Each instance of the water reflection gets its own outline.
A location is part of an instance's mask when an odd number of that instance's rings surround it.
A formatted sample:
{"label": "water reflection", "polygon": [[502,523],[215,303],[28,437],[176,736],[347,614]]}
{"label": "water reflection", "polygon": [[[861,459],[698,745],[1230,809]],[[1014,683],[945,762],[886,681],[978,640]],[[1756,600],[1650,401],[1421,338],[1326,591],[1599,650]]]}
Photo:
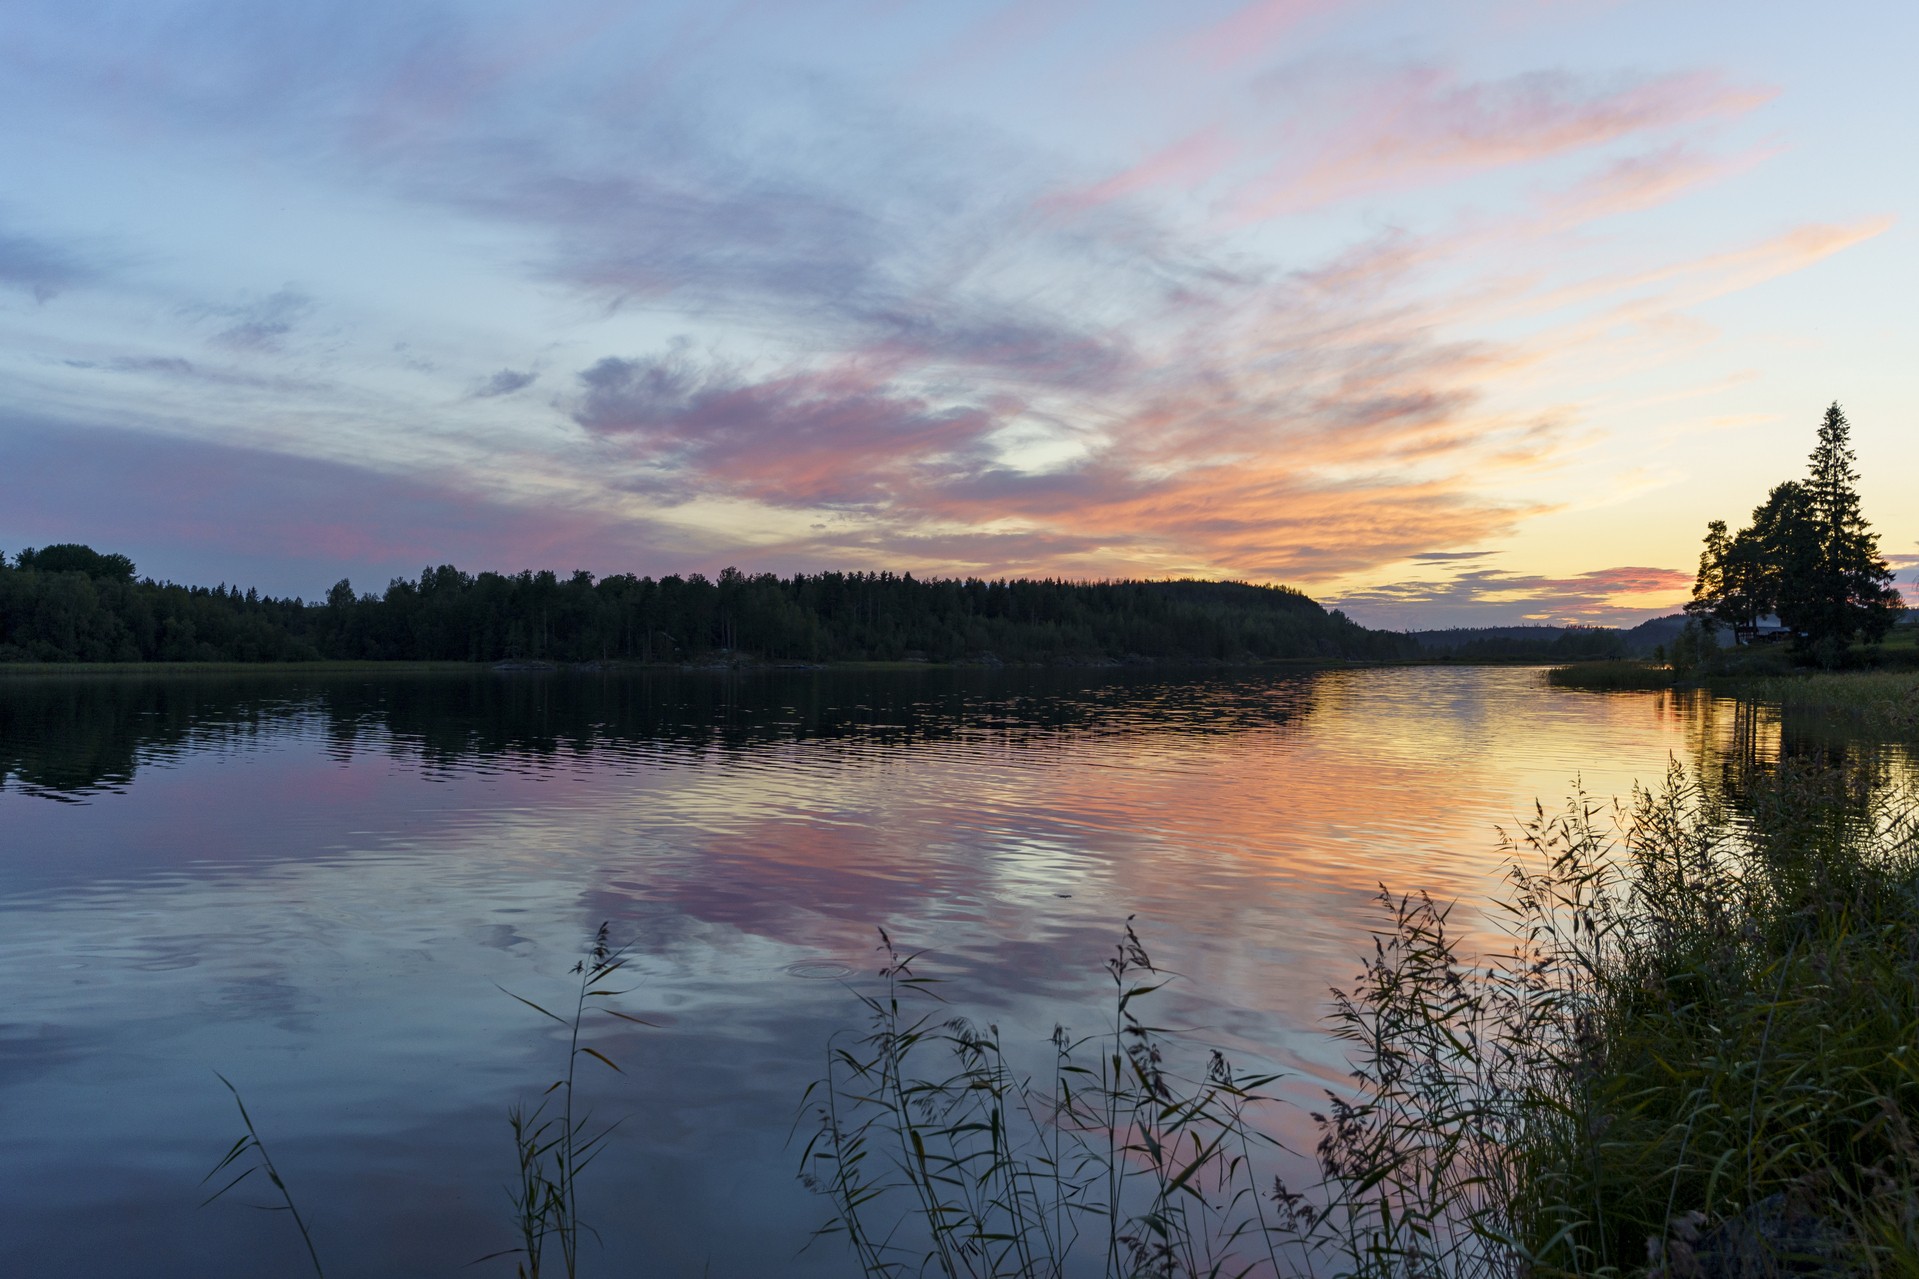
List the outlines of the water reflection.
{"label": "water reflection", "polygon": [[[1767,710],[1694,694],[1604,697],[1545,688],[1532,670],[1428,670],[1275,674],[1009,671],[507,678],[476,676],[7,680],[0,688],[0,1120],[9,1193],[0,1197],[0,1233],[28,1273],[259,1275],[296,1261],[280,1218],[217,1207],[195,1214],[196,1181],[235,1134],[216,1068],[240,1082],[341,1274],[450,1274],[509,1240],[501,1188],[511,1168],[504,1107],[549,1080],[561,1045],[496,986],[548,999],[601,919],[635,942],[637,988],[625,1005],[660,1028],[609,1030],[605,1047],[628,1071],[591,1083],[604,1113],[631,1116],[588,1196],[612,1268],[731,1275],[847,1273],[830,1246],[795,1255],[824,1210],[797,1186],[785,1139],[828,1034],[856,1018],[837,973],[871,974],[874,925],[920,948],[957,1002],[1038,1046],[1056,1018],[1091,1024],[1105,951],[1130,913],[1161,961],[1190,979],[1165,993],[1165,1018],[1244,1061],[1280,1064],[1299,1096],[1339,1073],[1338,1054],[1313,1030],[1327,985],[1349,976],[1381,881],[1477,902],[1498,866],[1494,827],[1571,788],[1620,795],[1680,757],[1732,797],[1816,740]],[[1898,747],[1852,745],[1862,778],[1910,777]]]}
{"label": "water reflection", "polygon": [[1778,705],[1741,698],[1716,696],[1702,689],[1647,694],[1648,700],[1679,729],[1686,749],[1675,754],[1713,797],[1735,814],[1750,813],[1755,804],[1771,802],[1782,774],[1818,774],[1831,799],[1862,814],[1886,798],[1912,794],[1919,778],[1911,745],[1903,741],[1877,739],[1859,732],[1857,726],[1810,714],[1786,715]]}
{"label": "water reflection", "polygon": [[891,750],[960,738],[1012,747],[1041,738],[1142,733],[1246,733],[1269,728],[1309,712],[1315,684],[1310,677],[1248,679],[1238,675],[1175,679],[1148,673],[1023,670],[995,673],[931,669],[906,673],[760,672],[728,676],[701,673],[452,675],[78,676],[15,677],[0,686],[0,784],[68,801],[127,786],[138,769],[192,752],[234,748],[292,734],[321,733],[331,757],[345,762],[361,751],[408,754],[431,770],[496,765],[529,770],[595,754],[666,761],[712,750],[739,751],[774,743],[835,743],[852,750]]}

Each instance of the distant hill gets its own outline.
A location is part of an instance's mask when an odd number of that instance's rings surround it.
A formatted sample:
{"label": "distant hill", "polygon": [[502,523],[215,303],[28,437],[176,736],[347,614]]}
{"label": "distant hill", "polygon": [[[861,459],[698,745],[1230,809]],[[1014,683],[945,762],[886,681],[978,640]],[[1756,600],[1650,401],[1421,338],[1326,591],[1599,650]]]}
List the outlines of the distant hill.
{"label": "distant hill", "polygon": [[244,661],[357,660],[739,662],[917,661],[994,663],[1235,662],[1294,659],[1391,661],[1416,655],[1415,644],[1401,634],[1367,629],[1294,589],[1229,582],[924,579],[892,573],[749,574],[729,568],[716,577],[467,572],[448,566],[426,569],[417,580],[395,579],[379,594],[359,593],[344,579],[317,602],[261,596],[257,591],[136,580],[132,561],[77,545],[22,552],[10,565],[0,559],[0,661]]}
{"label": "distant hill", "polygon": [[[1594,660],[1625,657],[1650,657],[1662,646],[1669,648],[1688,620],[1685,614],[1674,614],[1644,622],[1632,628],[1527,626],[1464,628],[1409,632],[1408,636],[1428,655],[1457,657],[1466,660],[1495,658],[1552,661]],[[1730,644],[1730,635],[1722,628],[1717,637],[1721,645]]]}
{"label": "distant hill", "polygon": [[1534,626],[1456,628],[1408,633],[1425,655],[1466,660],[1525,660],[1558,661],[1600,660],[1627,656],[1627,649],[1621,632],[1611,628]]}

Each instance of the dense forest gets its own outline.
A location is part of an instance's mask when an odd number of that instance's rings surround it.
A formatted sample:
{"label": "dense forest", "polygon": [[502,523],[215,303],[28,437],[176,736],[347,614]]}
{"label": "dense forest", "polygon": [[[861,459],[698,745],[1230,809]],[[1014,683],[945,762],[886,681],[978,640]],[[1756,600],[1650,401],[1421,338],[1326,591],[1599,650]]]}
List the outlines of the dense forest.
{"label": "dense forest", "polygon": [[425,570],[417,580],[394,579],[381,594],[358,593],[343,579],[320,602],[274,598],[228,586],[190,587],[138,578],[129,558],[65,544],[0,558],[0,661],[233,661],[390,660],[640,662],[916,660],[996,662],[1151,661],[1252,661],[1272,659],[1393,659],[1414,655],[1413,642],[1399,634],[1368,630],[1291,588],[1194,581],[923,580],[891,573],[747,574],[728,568],[716,578],[537,573],[471,575],[447,565]]}

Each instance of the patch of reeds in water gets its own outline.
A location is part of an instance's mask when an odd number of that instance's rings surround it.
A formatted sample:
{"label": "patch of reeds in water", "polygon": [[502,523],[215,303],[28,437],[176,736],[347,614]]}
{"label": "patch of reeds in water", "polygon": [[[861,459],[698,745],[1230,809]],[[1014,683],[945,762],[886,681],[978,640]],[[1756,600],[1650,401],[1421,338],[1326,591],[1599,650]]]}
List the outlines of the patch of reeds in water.
{"label": "patch of reeds in water", "polygon": [[1606,660],[1586,662],[1548,669],[1547,681],[1551,686],[1599,691],[1635,691],[1668,688],[1676,682],[1677,677],[1670,666],[1638,660]]}

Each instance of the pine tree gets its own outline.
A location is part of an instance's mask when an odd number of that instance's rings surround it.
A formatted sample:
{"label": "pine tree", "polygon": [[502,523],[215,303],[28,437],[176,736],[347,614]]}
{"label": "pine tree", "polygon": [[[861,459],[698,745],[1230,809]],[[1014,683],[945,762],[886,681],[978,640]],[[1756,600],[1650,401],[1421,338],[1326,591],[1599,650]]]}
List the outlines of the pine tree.
{"label": "pine tree", "polygon": [[1849,439],[1849,424],[1837,402],[1828,407],[1809,461],[1809,476],[1800,487],[1804,497],[1803,527],[1791,538],[1792,562],[1785,564],[1777,607],[1781,620],[1829,663],[1855,635],[1876,643],[1892,624],[1902,604],[1888,564],[1878,553],[1878,538],[1864,518],[1856,486],[1859,479]]}

